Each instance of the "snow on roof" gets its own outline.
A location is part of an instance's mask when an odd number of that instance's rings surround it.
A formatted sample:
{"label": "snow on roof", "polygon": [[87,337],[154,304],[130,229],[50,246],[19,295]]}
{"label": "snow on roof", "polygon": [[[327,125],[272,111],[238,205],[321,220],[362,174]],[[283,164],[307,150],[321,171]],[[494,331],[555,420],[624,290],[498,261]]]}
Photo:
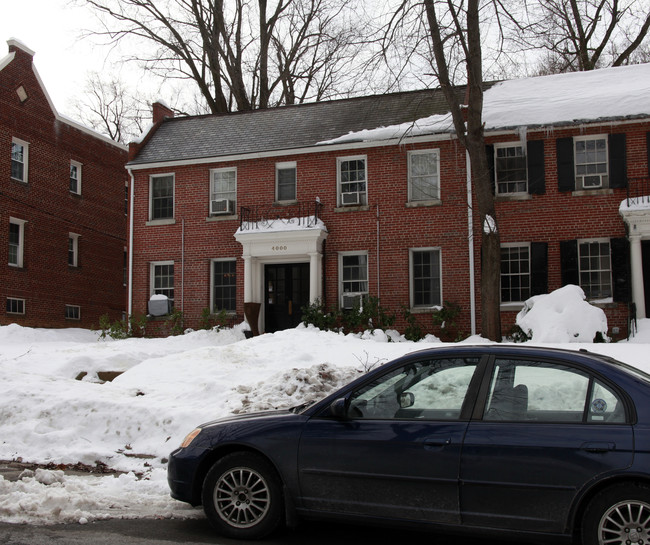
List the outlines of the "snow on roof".
{"label": "snow on roof", "polygon": [[[625,118],[650,115],[650,63],[582,72],[578,72],[511,80],[496,84],[484,92],[483,118],[486,130],[492,130],[519,127],[544,126]],[[337,144],[354,141],[377,141],[454,131],[450,115],[434,115],[414,122],[355,132],[330,140],[324,141],[319,144]]]}

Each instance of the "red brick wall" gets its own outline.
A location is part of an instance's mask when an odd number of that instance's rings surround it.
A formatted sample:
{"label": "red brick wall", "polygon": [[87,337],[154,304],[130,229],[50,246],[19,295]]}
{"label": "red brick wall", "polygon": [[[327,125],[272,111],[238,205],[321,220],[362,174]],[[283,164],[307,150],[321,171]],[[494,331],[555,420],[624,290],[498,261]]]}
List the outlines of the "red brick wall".
{"label": "red brick wall", "polygon": [[[398,314],[397,329],[405,330],[401,309],[409,305],[409,248],[441,248],[443,271],[443,300],[458,304],[462,310],[457,324],[461,332],[470,333],[469,255],[467,225],[466,168],[465,152],[456,141],[438,142],[332,151],[142,171],[135,171],[134,311],[145,312],[149,292],[149,265],[151,261],[171,260],[175,262],[176,307],[181,307],[181,259],[185,263],[182,307],[186,318],[185,326],[196,327],[202,309],[210,306],[210,259],[227,257],[238,258],[238,315],[243,315],[243,271],[242,249],[232,236],[239,226],[239,220],[208,221],[209,173],[211,168],[237,167],[237,206],[269,206],[275,199],[275,163],[290,161],[297,162],[298,202],[312,202],[317,196],[323,205],[322,218],[329,232],[324,258],[326,305],[337,306],[339,293],[338,251],[364,251],[368,253],[370,294],[380,296],[382,305]],[[564,136],[615,131],[627,133],[628,176],[645,175],[647,168],[645,141],[646,125],[633,125],[529,132],[528,139],[545,139],[546,171],[546,193],[523,200],[499,199],[497,207],[502,243],[548,241],[548,286],[551,291],[561,286],[559,242],[568,239],[625,236],[625,226],[617,211],[625,195],[625,189],[606,190],[580,195],[558,192],[555,139]],[[413,149],[440,149],[441,167],[441,205],[407,208],[407,152]],[[337,157],[366,155],[368,172],[368,210],[343,211],[337,208]],[[147,226],[149,199],[149,174],[173,173],[175,177],[175,225]],[[480,333],[480,243],[481,227],[476,213],[474,227],[476,280],[477,328]],[[610,325],[619,327],[623,336],[626,330],[627,306],[620,304],[603,305]],[[514,323],[516,311],[503,311],[503,332],[507,334]],[[439,332],[432,325],[430,313],[418,316],[426,331]],[[185,254],[181,255],[183,220]],[[497,140],[512,141],[519,139],[514,135]]]}
{"label": "red brick wall", "polygon": [[[123,282],[124,249],[126,245],[125,184],[127,176],[124,166],[128,153],[123,149],[55,117],[32,69],[30,54],[15,48],[16,55],[13,61],[0,71],[0,151],[0,202],[0,245],[3,262],[0,266],[0,324],[16,323],[36,327],[98,327],[100,315],[109,313],[111,320],[119,319],[126,308],[126,289]],[[25,220],[24,267],[18,268],[7,265],[9,217]],[[11,179],[11,142],[14,137],[29,142],[28,169],[28,182],[24,183]],[[82,163],[81,196],[69,192],[70,160]],[[79,267],[68,267],[68,233],[79,234]],[[6,314],[6,297],[25,299],[25,315]],[[65,304],[81,306],[81,320],[65,320]],[[28,93],[27,101],[21,102],[15,91],[21,84]]]}

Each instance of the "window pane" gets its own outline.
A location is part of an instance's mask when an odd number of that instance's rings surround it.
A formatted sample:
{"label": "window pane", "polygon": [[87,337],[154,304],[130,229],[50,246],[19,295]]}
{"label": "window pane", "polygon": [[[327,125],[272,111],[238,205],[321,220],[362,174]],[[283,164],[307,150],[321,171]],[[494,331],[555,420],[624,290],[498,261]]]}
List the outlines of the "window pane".
{"label": "window pane", "polygon": [[12,265],[19,265],[20,239],[20,234],[21,226],[14,223],[9,223],[9,258],[8,263]]}
{"label": "window pane", "polygon": [[296,200],[296,168],[282,168],[277,170],[278,195],[277,197],[279,201]]}
{"label": "window pane", "polygon": [[154,265],[154,276],[153,280],[154,284],[153,289],[153,294],[159,294],[166,295],[173,304],[174,296],[174,264],[161,264],[159,265]]}
{"label": "window pane", "polygon": [[501,302],[522,302],[527,300],[531,296],[530,287],[530,250],[528,245],[513,247],[501,247]]}
{"label": "window pane", "polygon": [[604,136],[599,138],[575,140],[575,171],[579,184],[582,188],[599,187],[606,187],[608,179],[608,161],[607,140]]}
{"label": "window pane", "polygon": [[353,197],[353,195],[346,195],[341,197],[341,204],[366,204],[366,182],[365,159],[355,159],[353,160],[343,160],[339,162],[339,174],[341,185],[341,193],[348,194],[358,194],[358,197]]}
{"label": "window pane", "polygon": [[504,147],[496,147],[495,152],[495,174],[497,185],[498,194],[527,192],[527,168],[525,152],[523,147],[519,145]]}
{"label": "window pane", "polygon": [[350,418],[387,419],[408,419],[455,420],[459,418],[468,387],[478,362],[478,358],[458,358],[415,362],[386,374],[364,385],[352,393],[349,412]]}
{"label": "window pane", "polygon": [[441,290],[440,255],[438,250],[429,250],[425,251],[412,251],[412,269],[413,303],[413,307],[429,307],[441,304]]}
{"label": "window pane", "polygon": [[214,261],[213,266],[214,275],[213,282],[213,295],[214,293],[213,307],[215,311],[224,310],[233,312],[236,311],[236,261]]}
{"label": "window pane", "polygon": [[411,196],[411,201],[439,199],[440,195],[439,187],[438,164],[438,152],[428,152],[426,153],[411,153],[409,156],[409,176]]}
{"label": "window pane", "polygon": [[152,219],[166,219],[173,218],[174,201],[173,197],[174,189],[174,180],[173,176],[161,176],[152,179]]}
{"label": "window pane", "polygon": [[593,299],[608,298],[612,296],[610,247],[609,242],[595,242],[580,242],[579,249],[580,285],[588,299]]}
{"label": "window pane", "polygon": [[11,157],[11,177],[20,181],[24,181],[24,170],[25,150],[24,146],[16,142],[12,142]]}

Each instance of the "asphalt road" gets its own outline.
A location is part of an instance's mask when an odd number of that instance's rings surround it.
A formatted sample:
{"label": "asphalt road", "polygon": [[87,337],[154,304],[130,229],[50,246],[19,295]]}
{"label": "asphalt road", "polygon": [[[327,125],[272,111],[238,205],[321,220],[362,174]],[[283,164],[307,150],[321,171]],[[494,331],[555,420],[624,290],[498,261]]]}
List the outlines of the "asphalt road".
{"label": "asphalt road", "polygon": [[[470,539],[456,536],[437,536],[412,531],[318,523],[304,523],[294,530],[286,531],[279,535],[263,541],[249,542],[231,540],[219,537],[212,530],[206,520],[158,520],[146,519],[101,521],[85,525],[73,524],[49,526],[15,525],[0,523],[0,545],[156,545],[178,543],[186,545],[334,545],[358,545],[363,542],[375,545],[397,545],[405,543],[412,545],[456,545],[460,543],[470,542],[474,545],[507,545],[503,540]],[[535,545],[531,542],[512,541],[511,545]]]}

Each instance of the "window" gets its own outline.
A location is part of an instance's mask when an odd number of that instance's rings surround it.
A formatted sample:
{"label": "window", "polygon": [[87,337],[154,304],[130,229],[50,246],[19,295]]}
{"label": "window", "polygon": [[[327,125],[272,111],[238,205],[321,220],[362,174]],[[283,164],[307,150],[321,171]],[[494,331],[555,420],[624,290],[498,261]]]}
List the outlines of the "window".
{"label": "window", "polygon": [[173,261],[165,261],[163,262],[155,262],[151,263],[151,286],[150,295],[159,294],[165,295],[173,304],[174,296],[174,265]]}
{"label": "window", "polygon": [[367,254],[340,254],[340,277],[341,307],[345,309],[350,309],[363,304],[363,300],[368,293],[368,259]]}
{"label": "window", "polygon": [[531,261],[530,244],[504,244],[501,248],[501,303],[518,302],[523,302],[530,298],[531,294],[531,274],[530,263]]}
{"label": "window", "polygon": [[495,144],[494,161],[495,176],[496,182],[497,194],[527,193],[528,189],[527,185],[527,162],[525,150],[520,144]]}
{"label": "window", "polygon": [[72,267],[77,267],[79,262],[79,235],[74,233],[69,233],[68,244],[68,265]]}
{"label": "window", "polygon": [[124,214],[128,216],[129,202],[129,191],[128,182],[125,182],[125,193],[124,210]]}
{"label": "window", "polygon": [[430,308],[434,306],[438,306],[442,304],[441,283],[440,249],[418,249],[410,251],[411,293],[411,308]]}
{"label": "window", "polygon": [[586,189],[608,187],[608,148],[606,135],[596,137],[582,137],[574,139],[575,151],[575,168],[576,184],[578,189]]}
{"label": "window", "polygon": [[70,166],[70,185],[69,189],[71,193],[77,194],[81,194],[81,179],[82,165],[75,161],[71,161]]}
{"label": "window", "polygon": [[6,314],[18,314],[25,315],[25,300],[23,299],[12,298],[8,297],[6,301]]}
{"label": "window", "polygon": [[598,239],[596,240],[582,240],[578,241],[578,257],[580,285],[588,299],[603,299],[612,297],[612,282],[610,248],[610,243],[608,239],[602,240]]}
{"label": "window", "polygon": [[573,423],[580,422],[603,423],[618,423],[626,421],[624,406],[617,394],[582,370],[571,368],[560,363],[529,361],[499,360],[495,362],[494,372],[483,418],[490,421],[519,421]]}
{"label": "window", "polygon": [[8,264],[17,267],[24,267],[24,227],[25,221],[13,218],[10,218],[9,229],[9,249]]}
{"label": "window", "polygon": [[366,157],[351,157],[349,158],[340,158],[337,160],[338,168],[339,196],[339,201],[341,206],[357,205],[363,205],[367,204],[367,192]]}
{"label": "window", "polygon": [[229,312],[236,312],[236,260],[214,260],[212,263],[212,308],[214,312],[225,310]]}
{"label": "window", "polygon": [[439,164],[439,150],[410,151],[408,155],[409,179],[409,201],[427,201],[440,199]]}
{"label": "window", "polygon": [[276,175],[277,193],[276,195],[277,201],[295,201],[297,192],[296,191],[296,165],[295,161],[290,163],[280,163],[276,164]]}
{"label": "window", "polygon": [[232,214],[236,213],[236,187],[237,175],[235,168],[211,170],[210,212],[210,214]]}
{"label": "window", "polygon": [[128,250],[125,246],[123,252],[123,285],[127,287],[128,273]]}
{"label": "window", "polygon": [[72,320],[80,320],[80,306],[72,305],[65,305],[65,319]]}
{"label": "window", "polygon": [[150,184],[150,193],[151,197],[150,206],[150,220],[173,219],[174,215],[174,175],[164,175],[162,176],[152,176]]}
{"label": "window", "polygon": [[351,394],[348,416],[354,419],[407,419],[430,420],[458,420],[461,416],[461,410],[473,375],[479,362],[477,357],[467,357],[412,362],[365,384]]}
{"label": "window", "polygon": [[28,143],[13,137],[12,141],[11,154],[11,178],[23,182],[27,183],[28,179]]}

